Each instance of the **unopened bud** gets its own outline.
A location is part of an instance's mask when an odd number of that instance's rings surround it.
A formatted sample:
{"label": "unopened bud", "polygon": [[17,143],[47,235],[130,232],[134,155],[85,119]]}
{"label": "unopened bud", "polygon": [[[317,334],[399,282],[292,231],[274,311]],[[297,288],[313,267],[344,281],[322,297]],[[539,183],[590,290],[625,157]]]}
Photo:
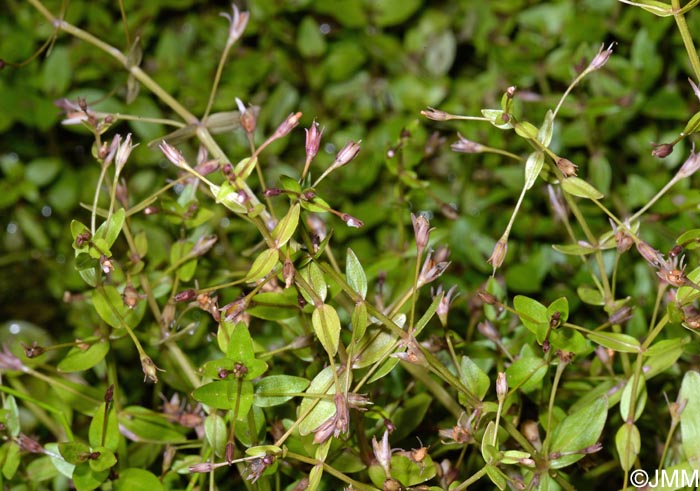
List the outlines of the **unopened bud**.
{"label": "unopened bud", "polygon": [[636,243],[636,247],[638,251],[647,262],[654,267],[657,267],[664,262],[663,255],[658,251],[651,247],[649,244],[642,240],[640,240]]}
{"label": "unopened bud", "polygon": [[628,320],[632,317],[632,310],[630,306],[624,306],[616,311],[609,317],[608,321],[613,325],[618,324],[622,324]]}
{"label": "unopened bud", "polygon": [[478,322],[477,327],[478,331],[485,337],[490,340],[496,342],[500,340],[500,335],[491,322],[487,320],[488,321]]}
{"label": "unopened bud", "polygon": [[496,383],[496,387],[497,397],[500,403],[502,402],[507,394],[508,390],[508,385],[506,376],[505,372],[498,372]]}
{"label": "unopened bud", "polygon": [[132,146],[131,136],[130,132],[125,139],[118,147],[116,154],[115,161],[115,165],[118,173],[122,170],[132,151],[138,144]]}
{"label": "unopened bud", "polygon": [[666,144],[668,143],[660,144],[652,143],[653,149],[651,153],[652,156],[658,158],[664,158],[670,154],[671,154],[674,148],[673,144]]}
{"label": "unopened bud", "polygon": [[334,170],[339,168],[345,165],[351,161],[356,157],[360,150],[361,141],[355,142],[350,140],[338,153],[336,157],[334,162],[331,167]]}
{"label": "unopened bud", "polygon": [[682,165],[677,173],[678,178],[685,178],[690,176],[696,172],[700,167],[700,153],[695,153],[693,148],[690,155],[687,159]]}
{"label": "unopened bud", "polygon": [[604,48],[604,44],[602,44],[598,52],[589,65],[589,70],[596,70],[602,68],[606,64],[612,53],[612,48],[615,43],[611,43],[606,50]]}
{"label": "unopened bud", "polygon": [[295,269],[294,265],[290,258],[286,258],[283,267],[283,276],[285,283],[285,289],[290,287],[293,283],[294,279]]}
{"label": "unopened bud", "polygon": [[240,123],[242,127],[246,133],[251,134],[255,131],[256,125],[256,117],[253,111],[249,110],[239,98],[235,98],[236,103],[238,107],[240,115]]}
{"label": "unopened bud", "polygon": [[565,177],[569,177],[576,176],[578,167],[574,164],[568,159],[564,158],[559,158],[556,162],[557,167],[562,173]]}
{"label": "unopened bud", "polygon": [[451,149],[456,152],[461,153],[481,153],[483,150],[483,145],[465,138],[460,134],[458,133],[459,140],[451,145]]}
{"label": "unopened bud", "polygon": [[422,215],[417,216],[411,213],[411,218],[413,226],[418,255],[420,256],[428,244],[430,232],[431,231],[428,219]]}
{"label": "unopened bud", "polygon": [[157,372],[158,368],[150,357],[145,354],[141,356],[142,371],[143,370],[145,376],[144,381],[149,380],[154,383],[158,382]]}
{"label": "unopened bud", "polygon": [[196,297],[196,293],[194,289],[189,289],[176,293],[173,298],[174,298],[175,302],[188,302],[194,300]]}
{"label": "unopened bud", "polygon": [[185,158],[179,150],[163,140],[159,145],[159,148],[164,154],[169,161],[178,167],[183,167],[187,165]]}
{"label": "unopened bud", "polygon": [[484,290],[481,290],[477,292],[478,296],[483,303],[490,305],[494,305],[498,303],[498,299],[495,296],[488,292]]}
{"label": "unopened bud", "polygon": [[212,463],[206,462],[196,464],[192,465],[188,468],[191,473],[207,473],[212,471],[215,467]]}
{"label": "unopened bud", "polygon": [[211,159],[202,162],[197,165],[195,169],[198,173],[205,176],[211,174],[219,169],[219,161],[216,159]]}
{"label": "unopened bud", "polygon": [[345,222],[347,226],[354,228],[360,228],[364,226],[364,223],[360,220],[346,213],[342,214],[341,219]]}
{"label": "unopened bud", "polygon": [[509,99],[513,99],[516,91],[516,86],[511,86],[506,89],[506,95]]}
{"label": "unopened bud", "polygon": [[274,133],[272,138],[275,139],[281,138],[291,132],[292,129],[297,126],[302,115],[301,111],[296,113],[290,113],[288,117],[280,124]]}
{"label": "unopened bud", "polygon": [[452,119],[452,115],[440,110],[430,107],[426,110],[422,110],[420,114],[429,119],[437,121],[444,121]]}
{"label": "unopened bud", "polygon": [[507,253],[507,237],[504,235],[499,239],[494,248],[492,253],[487,262],[492,265],[493,269],[493,273],[502,265]]}
{"label": "unopened bud", "polygon": [[319,123],[315,119],[312,123],[310,128],[305,129],[306,137],[305,145],[306,157],[308,161],[312,160],[317,154],[320,147],[321,138],[325,128],[320,130],[319,129]]}

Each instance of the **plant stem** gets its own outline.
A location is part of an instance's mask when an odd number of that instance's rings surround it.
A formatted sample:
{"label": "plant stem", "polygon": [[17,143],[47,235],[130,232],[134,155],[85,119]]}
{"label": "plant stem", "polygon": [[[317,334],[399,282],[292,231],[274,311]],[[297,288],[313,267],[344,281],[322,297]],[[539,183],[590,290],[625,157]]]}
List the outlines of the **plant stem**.
{"label": "plant stem", "polygon": [[694,74],[696,82],[700,80],[700,60],[694,45],[691,33],[690,32],[683,13],[681,9],[679,0],[671,0],[675,20],[680,34],[687,52]]}

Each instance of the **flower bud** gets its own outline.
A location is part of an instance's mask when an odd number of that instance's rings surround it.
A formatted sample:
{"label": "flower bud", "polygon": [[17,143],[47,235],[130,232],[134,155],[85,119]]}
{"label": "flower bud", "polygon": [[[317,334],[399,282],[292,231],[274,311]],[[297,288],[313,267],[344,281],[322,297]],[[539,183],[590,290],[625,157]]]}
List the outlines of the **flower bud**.
{"label": "flower bud", "polygon": [[356,157],[360,150],[361,139],[359,142],[350,141],[339,151],[331,168],[336,169],[341,167],[345,165],[351,161]]}
{"label": "flower bud", "polygon": [[176,293],[173,298],[175,302],[188,302],[194,300],[196,297],[196,293],[194,289],[189,289]]}
{"label": "flower bud", "polygon": [[129,157],[132,151],[139,144],[132,145],[131,137],[131,133],[129,133],[123,142],[119,144],[118,149],[116,152],[115,162],[117,173],[120,173]]}
{"label": "flower bud", "polygon": [[183,167],[187,166],[187,162],[181,152],[176,148],[169,144],[164,140],[159,144],[159,148],[164,154],[169,161],[178,167]]}
{"label": "flower bud", "polygon": [[452,119],[452,115],[440,110],[430,107],[426,110],[422,110],[420,114],[429,119],[437,121],[446,121]]}
{"label": "flower bud", "polygon": [[602,68],[607,62],[612,53],[612,48],[615,43],[611,43],[606,50],[603,43],[596,55],[590,63],[588,69],[591,70],[596,70]]}
{"label": "flower bud", "polygon": [[559,158],[556,162],[557,167],[562,173],[565,177],[569,177],[576,176],[578,167],[574,164],[568,159],[564,158]]}
{"label": "flower bud", "polygon": [[235,98],[236,103],[238,107],[240,115],[240,123],[242,128],[250,135],[255,131],[257,121],[256,116],[253,111],[249,110],[239,98]]}
{"label": "flower bud", "polygon": [[283,276],[285,283],[285,289],[289,288],[293,283],[294,279],[295,269],[294,265],[290,258],[287,258],[284,263],[283,268]]}
{"label": "flower bud", "polygon": [[640,240],[636,243],[636,247],[638,251],[647,262],[654,267],[658,267],[664,260],[663,255],[658,251],[651,247],[649,244],[642,240]]}
{"label": "flower bud", "polygon": [[673,144],[666,144],[668,143],[660,144],[652,143],[653,149],[651,153],[652,156],[658,158],[664,158],[670,154],[671,154],[674,148]]}
{"label": "flower bud", "polygon": [[490,321],[486,320],[477,324],[477,328],[480,333],[485,337],[491,341],[496,342],[500,340],[500,336],[498,332]]}
{"label": "flower bud", "polygon": [[[447,319],[451,303],[454,299],[453,296],[456,290],[456,285],[454,285],[443,295],[437,307],[436,312],[441,323],[444,329],[447,324]],[[440,294],[442,290],[441,285],[438,289],[436,296]]]}
{"label": "flower bud", "polygon": [[479,153],[483,152],[483,145],[465,138],[460,134],[458,133],[459,140],[451,145],[451,149],[456,152],[461,153]]}
{"label": "flower bud", "polygon": [[487,262],[493,266],[493,274],[502,265],[507,253],[507,238],[504,234],[499,240],[496,244],[493,250],[492,254],[489,258]]}
{"label": "flower bud", "polygon": [[413,226],[418,255],[422,255],[423,252],[428,244],[430,232],[431,231],[428,219],[422,215],[417,216],[411,213],[411,218]]}
{"label": "flower bud", "polygon": [[149,380],[154,383],[158,383],[157,370],[159,370],[153,361],[149,356],[144,354],[141,358],[142,369],[145,375],[144,381]]}
{"label": "flower bud", "polygon": [[320,146],[321,138],[325,128],[319,131],[319,124],[315,119],[312,123],[310,128],[305,129],[306,136],[305,149],[306,153],[306,157],[308,161],[312,160],[317,154],[319,150]]}
{"label": "flower bud", "polygon": [[500,403],[502,402],[507,394],[508,390],[508,385],[506,376],[505,372],[498,372],[496,383],[496,387],[497,397]]}
{"label": "flower bud", "polygon": [[354,228],[360,228],[364,226],[364,223],[360,220],[346,213],[342,214],[341,219],[345,222],[347,226]]}
{"label": "flower bud", "polygon": [[290,133],[293,128],[297,126],[302,115],[301,111],[294,113],[290,113],[286,119],[280,124],[274,133],[271,139],[277,139],[282,137]]}
{"label": "flower bud", "polygon": [[215,467],[212,463],[206,462],[196,464],[192,465],[188,468],[191,473],[207,473],[212,471]]}
{"label": "flower bud", "polygon": [[229,46],[236,42],[242,35],[247,25],[249,18],[249,12],[240,12],[235,3],[232,7],[232,15],[223,12],[219,15],[228,19],[230,24],[226,46]]}
{"label": "flower bud", "polygon": [[696,172],[700,167],[700,153],[695,153],[693,148],[690,155],[687,159],[682,165],[677,173],[677,178],[685,178],[690,176]]}

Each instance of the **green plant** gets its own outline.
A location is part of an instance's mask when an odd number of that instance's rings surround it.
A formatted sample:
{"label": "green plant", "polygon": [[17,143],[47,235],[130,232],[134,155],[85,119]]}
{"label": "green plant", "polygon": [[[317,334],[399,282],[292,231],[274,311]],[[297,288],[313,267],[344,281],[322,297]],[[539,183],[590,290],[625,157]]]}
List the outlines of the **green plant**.
{"label": "green plant", "polygon": [[[458,40],[450,16],[416,2],[379,1],[369,13],[355,2],[341,2],[335,11],[308,2],[282,7],[266,1],[227,13],[228,29],[212,28],[223,52],[202,61],[195,89],[179,87],[172,73],[149,70],[133,27],[156,39],[145,20],[153,12],[120,3],[124,32],[104,32],[123,52],[66,19],[88,15],[82,2],[54,9],[39,0],[29,0],[33,15],[13,4],[20,21],[38,14],[49,24],[34,28],[53,48],[44,83],[65,93],[71,83],[67,48],[55,41],[60,32],[84,43],[113,79],[112,63],[125,73],[119,89],[129,106],[101,91],[59,100],[65,123],[91,135],[92,170],[83,171],[90,188],[81,197],[71,184],[52,184],[62,165],[57,157],[27,164],[3,157],[5,202],[30,242],[43,251],[54,241],[71,257],[66,266],[47,266],[56,296],[66,290],[68,332],[52,333],[12,320],[0,359],[3,436],[0,458],[3,482],[11,489],[129,489],[422,489],[591,489],[599,480],[627,489],[635,469],[694,470],[699,456],[697,428],[700,380],[694,367],[699,267],[685,274],[683,250],[691,257],[700,236],[691,212],[698,202],[688,185],[700,164],[694,149],[669,180],[667,168],[679,163],[686,139],[696,132],[700,116],[674,115],[688,119],[680,135],[654,146],[646,174],[623,182],[604,152],[625,139],[623,93],[636,75],[635,65],[611,56],[614,47],[571,46],[588,32],[575,31],[565,53],[587,55],[572,79],[561,54],[550,55],[546,75],[533,82],[528,64],[516,65],[511,76],[544,92],[536,105],[508,83],[499,109],[483,109],[480,116],[458,116],[478,102],[459,100],[463,91],[489,86],[492,76],[518,56],[515,49],[493,52],[496,68],[475,81],[448,82]],[[258,52],[252,59],[239,47],[246,28],[269,31],[284,44],[286,21],[275,13],[301,16],[295,45],[303,58],[323,61],[322,70],[304,69],[305,82],[336,107],[311,121],[314,103],[285,82],[255,94],[251,89],[273,63]],[[503,18],[535,60],[544,56],[535,37],[566,18],[576,23],[572,3],[542,4],[526,9],[515,1],[496,6],[446,6],[455,13],[475,12],[491,24]],[[416,117],[419,106],[441,104],[422,113],[435,121],[466,120],[465,133],[482,121],[504,131],[480,134],[481,144],[459,136],[452,153],[440,151],[445,140]],[[685,18],[697,2],[642,3],[639,15],[673,15],[695,79],[700,81],[700,65]],[[477,154],[488,177],[467,186],[460,211],[443,167],[464,165],[458,153]],[[76,216],[67,227],[42,227],[32,206],[48,185],[55,204],[68,197],[64,212]],[[388,31],[414,16],[420,21],[404,37],[405,59],[390,34],[377,34],[367,54],[355,46],[362,35],[349,29],[367,24]],[[432,46],[421,63],[437,82],[401,72],[422,42]],[[654,23],[634,35],[637,61],[653,51]],[[348,29],[327,47],[318,19],[330,16]],[[379,60],[395,72],[387,84],[359,67]],[[661,111],[675,98],[643,99],[628,112]],[[294,78],[293,57],[275,52],[276,73]],[[227,84],[228,60],[239,55],[246,71]],[[642,85],[662,72],[651,56]],[[646,126],[629,136],[633,151],[649,133]],[[488,51],[489,31],[474,40],[475,49]],[[450,280],[468,292],[460,296],[437,281]],[[166,32],[158,48],[166,53],[176,45]],[[95,72],[75,70],[76,79],[94,81]],[[20,250],[3,258],[10,264],[27,258]],[[618,15],[637,15],[637,10],[617,4]],[[231,96],[249,93],[261,107]],[[575,93],[581,84],[591,84],[591,96]],[[537,210],[546,194],[552,214]],[[668,184],[648,192],[662,175]],[[658,403],[662,391],[676,402]],[[304,141],[296,126],[308,124]],[[671,249],[666,256],[649,244]]]}

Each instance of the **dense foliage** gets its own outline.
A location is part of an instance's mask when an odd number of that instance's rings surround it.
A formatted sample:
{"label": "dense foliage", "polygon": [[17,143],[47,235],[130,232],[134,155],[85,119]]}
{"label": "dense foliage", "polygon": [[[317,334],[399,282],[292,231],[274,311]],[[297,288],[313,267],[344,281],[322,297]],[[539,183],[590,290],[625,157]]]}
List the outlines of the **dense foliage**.
{"label": "dense foliage", "polygon": [[700,458],[700,382],[696,331],[700,326],[696,172],[700,164],[691,142],[700,125],[700,64],[691,35],[700,31],[696,2],[547,1],[251,0],[245,6],[181,0],[107,2],[10,0],[0,22],[0,210],[0,322],[1,479],[4,489],[286,489],[579,489],[635,487],[657,468],[691,475]]}

